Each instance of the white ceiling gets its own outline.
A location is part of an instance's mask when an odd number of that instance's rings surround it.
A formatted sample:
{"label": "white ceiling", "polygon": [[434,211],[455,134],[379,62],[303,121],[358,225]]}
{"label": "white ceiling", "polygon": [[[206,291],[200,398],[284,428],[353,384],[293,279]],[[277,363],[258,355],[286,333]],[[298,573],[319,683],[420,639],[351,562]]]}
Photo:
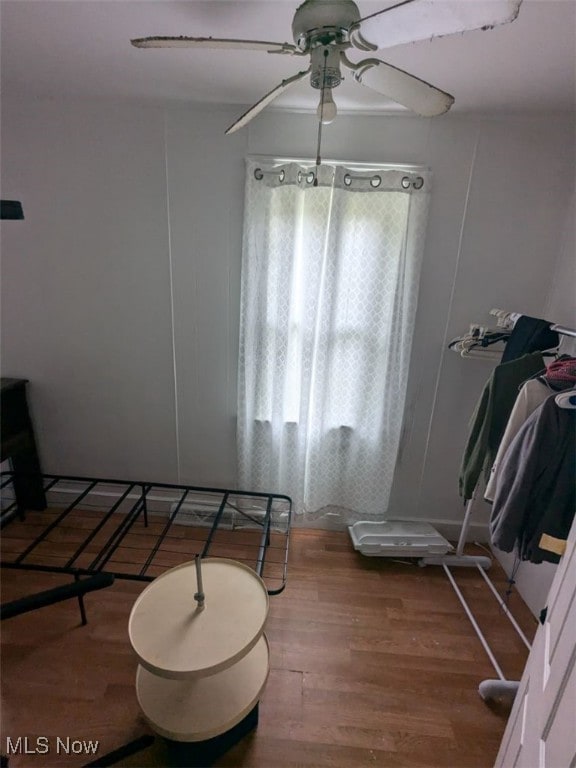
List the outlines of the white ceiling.
{"label": "white ceiling", "polygon": [[[299,0],[230,1],[116,0],[0,0],[2,97],[36,98],[43,97],[105,98],[249,105],[255,102],[282,80],[303,68],[303,58],[257,52],[178,49],[136,49],[130,45],[130,38],[157,35],[214,36],[292,42],[291,21]],[[576,0],[524,0],[517,21],[488,31],[479,31],[391,48],[377,53],[379,57],[455,95],[454,112],[533,112],[574,110],[576,87]],[[333,92],[340,111],[386,112],[399,107],[348,79]],[[305,79],[274,102],[274,108],[315,110],[319,97]],[[356,0],[363,17],[390,4],[390,0]],[[367,56],[357,50],[350,57],[357,61]]]}

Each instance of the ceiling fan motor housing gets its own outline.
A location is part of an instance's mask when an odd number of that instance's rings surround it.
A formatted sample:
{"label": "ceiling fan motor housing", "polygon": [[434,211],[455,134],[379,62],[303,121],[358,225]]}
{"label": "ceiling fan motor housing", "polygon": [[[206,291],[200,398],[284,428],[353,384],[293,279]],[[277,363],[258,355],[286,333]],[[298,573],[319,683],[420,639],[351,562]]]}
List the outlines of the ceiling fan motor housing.
{"label": "ceiling fan motor housing", "polygon": [[336,43],[348,42],[348,31],[351,25],[361,19],[358,8],[353,0],[307,0],[299,7],[295,14],[292,25],[293,38],[297,46],[303,51],[307,51],[315,46]]}

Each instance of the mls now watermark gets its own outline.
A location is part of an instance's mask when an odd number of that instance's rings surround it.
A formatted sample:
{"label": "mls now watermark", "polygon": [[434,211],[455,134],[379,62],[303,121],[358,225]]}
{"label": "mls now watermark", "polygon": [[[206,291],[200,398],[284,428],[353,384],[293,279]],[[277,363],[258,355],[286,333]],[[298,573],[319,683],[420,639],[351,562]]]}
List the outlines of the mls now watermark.
{"label": "mls now watermark", "polygon": [[16,738],[6,737],[6,751],[7,755],[30,755],[34,754],[43,755],[50,753],[55,753],[61,755],[77,755],[82,754],[89,755],[94,754],[98,751],[99,745],[99,741],[77,739],[69,737],[59,737],[51,738],[44,736],[40,736],[33,738],[19,736]]}

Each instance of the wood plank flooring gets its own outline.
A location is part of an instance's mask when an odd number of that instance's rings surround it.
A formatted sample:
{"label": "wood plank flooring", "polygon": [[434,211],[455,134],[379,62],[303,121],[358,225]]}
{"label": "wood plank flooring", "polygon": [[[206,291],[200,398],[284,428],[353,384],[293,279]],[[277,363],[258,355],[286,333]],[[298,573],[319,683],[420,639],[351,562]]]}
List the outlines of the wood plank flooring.
{"label": "wood plank flooring", "polygon": [[[346,533],[296,529],[292,532],[287,587],[282,594],[271,598],[266,632],[271,648],[271,673],[261,702],[259,727],[216,763],[223,768],[352,768],[363,766],[404,766],[408,768],[487,768],[492,767],[510,710],[504,704],[484,704],[477,692],[478,682],[496,675],[442,569],[361,556],[354,551]],[[117,580],[113,587],[86,596],[89,625],[81,627],[76,600],[63,603],[2,622],[2,753],[6,752],[6,738],[28,737],[32,748],[38,736],[47,736],[54,747],[57,737],[99,741],[100,756],[149,731],[140,716],[134,689],[136,662],[127,639],[127,615],[143,584]],[[528,653],[477,571],[462,568],[454,573],[508,678],[519,679]],[[2,602],[65,582],[67,577],[3,570]],[[53,747],[47,754],[11,755],[10,768],[47,768],[83,766],[92,756],[58,754]],[[155,746],[119,764],[123,766],[168,766],[159,739]],[[516,593],[511,598],[510,608],[530,639],[537,624]],[[502,592],[506,579],[496,564],[490,574]]]}

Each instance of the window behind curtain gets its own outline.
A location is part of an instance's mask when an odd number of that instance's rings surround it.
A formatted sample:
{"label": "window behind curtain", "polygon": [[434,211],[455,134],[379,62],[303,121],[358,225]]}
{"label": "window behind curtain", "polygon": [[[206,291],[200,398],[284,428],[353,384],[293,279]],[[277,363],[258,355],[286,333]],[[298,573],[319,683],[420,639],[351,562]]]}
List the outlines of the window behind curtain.
{"label": "window behind curtain", "polygon": [[309,169],[298,165],[248,162],[247,171],[242,283],[238,435],[240,482],[243,488],[280,491],[292,497],[299,512],[313,512],[330,507],[346,508],[345,520],[382,516],[388,503],[401,429],[429,187],[429,174],[379,168],[368,172],[333,166],[322,166],[318,187],[312,184]]}

